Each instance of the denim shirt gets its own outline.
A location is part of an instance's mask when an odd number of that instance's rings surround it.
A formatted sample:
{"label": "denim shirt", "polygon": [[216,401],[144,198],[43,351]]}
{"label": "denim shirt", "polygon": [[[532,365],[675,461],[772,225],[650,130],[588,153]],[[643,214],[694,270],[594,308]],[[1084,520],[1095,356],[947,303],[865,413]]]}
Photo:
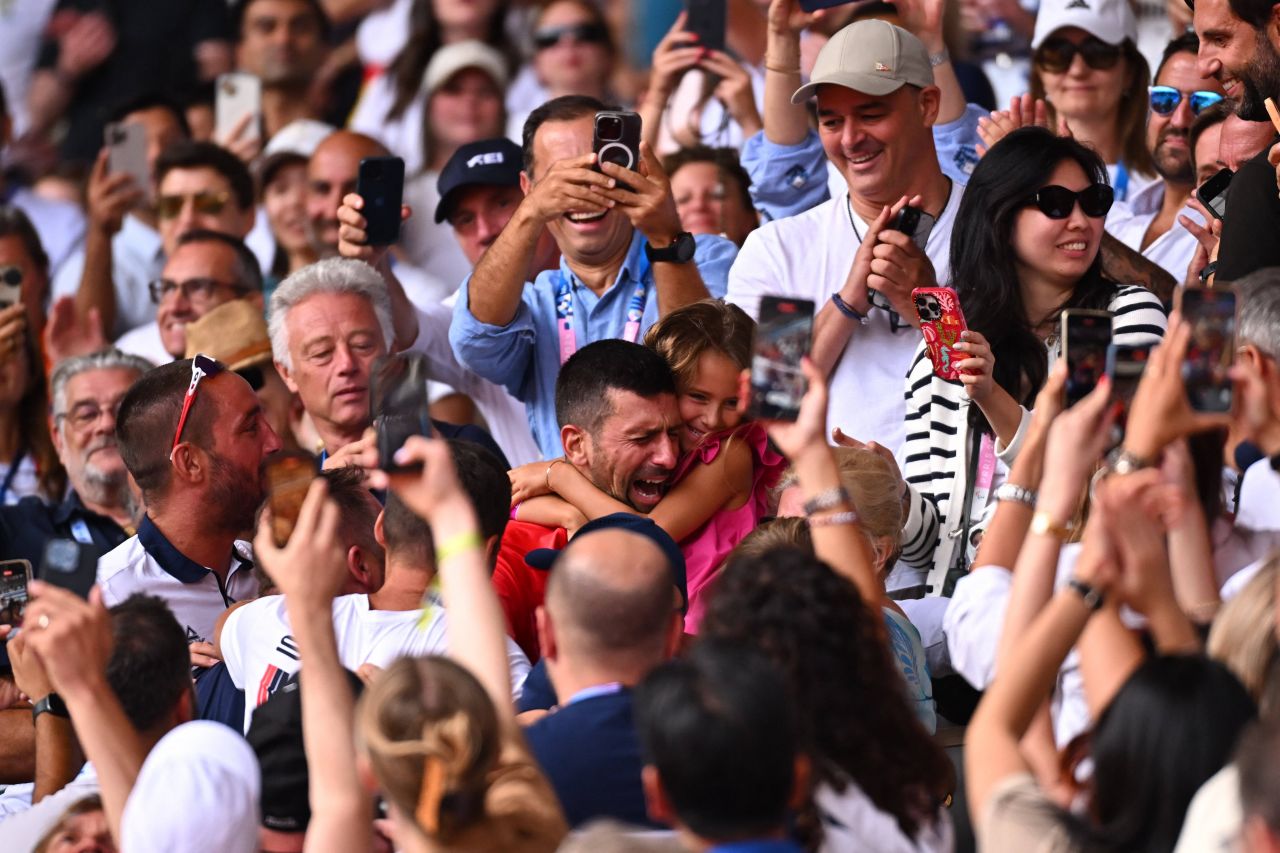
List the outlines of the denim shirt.
{"label": "denim shirt", "polygon": [[[526,405],[535,440],[545,459],[563,455],[554,403],[556,379],[560,368],[560,347],[556,308],[557,290],[561,279],[571,282],[572,319],[578,349],[598,340],[623,337],[628,305],[641,275],[649,285],[639,336],[641,340],[649,327],[659,319],[658,295],[644,251],[646,238],[637,230],[616,281],[599,297],[574,276],[563,256],[558,270],[542,271],[533,283],[526,283],[516,315],[506,327],[479,322],[469,309],[470,276],[463,284],[456,304],[448,338],[460,363],[484,378],[502,386]],[[721,298],[725,295],[729,269],[737,255],[736,245],[723,237],[698,235],[694,260],[711,297]]]}

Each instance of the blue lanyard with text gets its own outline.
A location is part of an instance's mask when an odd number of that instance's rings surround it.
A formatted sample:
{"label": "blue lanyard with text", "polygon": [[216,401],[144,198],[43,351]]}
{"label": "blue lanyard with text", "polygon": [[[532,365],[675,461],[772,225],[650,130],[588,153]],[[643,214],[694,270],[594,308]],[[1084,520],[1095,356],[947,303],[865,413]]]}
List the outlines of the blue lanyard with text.
{"label": "blue lanyard with text", "polygon": [[1120,161],[1116,168],[1116,175],[1114,188],[1114,196],[1116,200],[1125,201],[1127,196],[1127,190],[1129,182],[1129,174],[1124,163]]}
{"label": "blue lanyard with text", "polygon": [[[560,362],[562,366],[577,350],[576,332],[573,327],[573,285],[570,277],[566,277],[562,269],[558,274],[558,281],[556,299],[556,310],[559,339]],[[647,277],[649,270],[648,259],[642,257],[635,287],[628,303],[626,324],[624,329],[623,338],[633,343],[638,342],[641,324],[647,303],[648,289]]]}

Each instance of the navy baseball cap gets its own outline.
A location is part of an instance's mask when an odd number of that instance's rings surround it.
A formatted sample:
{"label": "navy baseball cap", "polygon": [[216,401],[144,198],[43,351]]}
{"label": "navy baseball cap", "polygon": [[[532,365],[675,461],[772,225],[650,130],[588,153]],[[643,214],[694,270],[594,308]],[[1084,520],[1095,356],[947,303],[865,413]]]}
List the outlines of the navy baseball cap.
{"label": "navy baseball cap", "polygon": [[[674,584],[681,594],[682,610],[687,612],[688,602],[686,561],[680,547],[670,535],[653,521],[647,517],[630,513],[618,512],[593,520],[582,526],[574,536],[574,540],[600,530],[617,529],[629,531],[648,538],[662,551],[670,567]],[[535,569],[545,571],[552,569],[563,549],[540,548],[528,552],[525,557],[526,564]]]}
{"label": "navy baseball cap", "polygon": [[460,147],[452,156],[441,171],[437,184],[440,199],[434,214],[435,223],[440,223],[447,219],[456,200],[458,191],[470,186],[519,186],[523,154],[520,147],[507,138],[496,138],[466,144]]}

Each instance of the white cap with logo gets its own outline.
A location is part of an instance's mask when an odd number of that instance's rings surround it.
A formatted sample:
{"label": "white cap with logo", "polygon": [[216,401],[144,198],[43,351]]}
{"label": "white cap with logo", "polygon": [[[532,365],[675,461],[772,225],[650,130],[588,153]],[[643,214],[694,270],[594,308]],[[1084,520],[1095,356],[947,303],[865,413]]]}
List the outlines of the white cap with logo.
{"label": "white cap with logo", "polygon": [[1036,20],[1031,45],[1033,49],[1038,48],[1049,35],[1064,27],[1076,27],[1111,45],[1119,45],[1126,39],[1137,42],[1137,31],[1136,18],[1127,0],[1042,0]]}
{"label": "white cap with logo", "polygon": [[434,53],[424,73],[422,88],[426,93],[433,93],[458,72],[470,68],[476,68],[486,73],[494,82],[499,90],[504,90],[508,81],[508,76],[505,57],[495,48],[479,40],[468,40],[443,46]]}
{"label": "white cap with logo", "polygon": [[907,83],[922,88],[935,84],[927,50],[918,38],[902,28],[879,19],[867,19],[853,23],[837,32],[818,53],[809,82],[799,88],[792,97],[792,103],[800,104],[815,94],[818,86],[826,84],[840,86],[873,96],[888,95]]}

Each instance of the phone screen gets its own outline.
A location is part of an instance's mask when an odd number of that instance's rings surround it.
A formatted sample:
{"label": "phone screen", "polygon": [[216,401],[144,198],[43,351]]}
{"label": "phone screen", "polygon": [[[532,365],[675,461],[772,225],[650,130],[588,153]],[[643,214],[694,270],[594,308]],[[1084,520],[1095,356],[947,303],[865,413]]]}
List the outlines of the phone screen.
{"label": "phone screen", "polygon": [[393,456],[410,436],[419,435],[428,436],[432,434],[427,386],[429,371],[425,357],[417,353],[401,353],[379,359],[375,364],[371,397],[371,408],[376,432],[380,468],[389,471],[406,470],[406,466],[397,466]]}
{"label": "phone screen", "polygon": [[46,544],[40,574],[42,580],[70,591],[82,598],[87,598],[89,592],[96,581],[97,553],[96,548],[68,539],[52,539]]}
{"label": "phone screen", "polygon": [[1190,325],[1191,337],[1183,366],[1183,373],[1189,401],[1193,409],[1203,412],[1227,412],[1231,410],[1232,386],[1229,371],[1234,359],[1234,339],[1236,319],[1236,304],[1235,293],[1228,289],[1216,288],[1211,290],[1203,289],[1189,289],[1182,292],[1181,309],[1184,320]]}
{"label": "phone screen", "polygon": [[25,610],[29,600],[28,585],[31,578],[31,564],[26,560],[17,559],[0,562],[0,624],[21,627]]}
{"label": "phone screen", "polygon": [[1112,440],[1118,444],[1122,439],[1128,409],[1132,402],[1150,357],[1150,347],[1126,347],[1113,344],[1107,350],[1107,375],[1111,376],[1113,399],[1120,403],[1120,411],[1113,428],[1115,432]]}
{"label": "phone screen", "polygon": [[751,373],[753,411],[757,417],[795,422],[807,385],[800,366],[801,358],[810,351],[815,305],[809,300],[764,296],[761,300],[760,316],[756,331]]}
{"label": "phone screen", "polygon": [[1066,405],[1071,406],[1091,392],[1106,370],[1107,350],[1111,343],[1112,327],[1112,316],[1106,312],[1067,310],[1062,313],[1062,331],[1063,353],[1068,363],[1068,375],[1066,385]]}
{"label": "phone screen", "polygon": [[315,459],[306,453],[282,451],[267,458],[263,464],[267,487],[273,537],[278,548],[285,546],[296,525],[303,501],[312,482],[317,475]]}

